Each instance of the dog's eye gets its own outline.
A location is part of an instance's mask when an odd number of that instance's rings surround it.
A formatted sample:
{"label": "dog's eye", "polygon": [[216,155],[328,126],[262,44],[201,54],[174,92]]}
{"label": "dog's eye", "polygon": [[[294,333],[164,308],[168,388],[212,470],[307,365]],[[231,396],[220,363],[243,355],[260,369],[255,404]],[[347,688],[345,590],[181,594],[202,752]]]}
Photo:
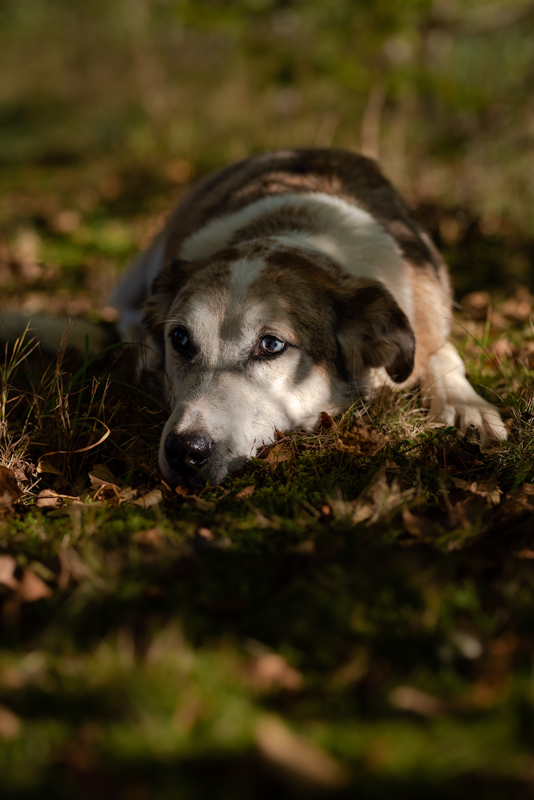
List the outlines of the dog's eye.
{"label": "dog's eye", "polygon": [[262,355],[277,355],[287,348],[287,343],[273,336],[265,336],[261,341],[260,346],[260,350]]}
{"label": "dog's eye", "polygon": [[179,326],[172,330],[170,334],[170,338],[173,348],[178,352],[182,354],[187,351],[190,347],[190,339],[188,334],[186,330],[183,326]]}

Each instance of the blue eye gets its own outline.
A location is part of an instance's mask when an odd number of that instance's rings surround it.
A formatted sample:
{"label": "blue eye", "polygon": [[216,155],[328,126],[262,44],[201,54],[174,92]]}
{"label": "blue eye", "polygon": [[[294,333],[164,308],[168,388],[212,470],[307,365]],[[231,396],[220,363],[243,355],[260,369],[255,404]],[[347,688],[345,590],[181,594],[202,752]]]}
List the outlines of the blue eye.
{"label": "blue eye", "polygon": [[182,353],[188,349],[190,345],[190,339],[185,328],[180,326],[171,331],[170,336],[171,342],[175,350]]}
{"label": "blue eye", "polygon": [[265,336],[261,341],[260,345],[260,349],[263,355],[276,355],[284,351],[288,345],[283,341],[273,336]]}

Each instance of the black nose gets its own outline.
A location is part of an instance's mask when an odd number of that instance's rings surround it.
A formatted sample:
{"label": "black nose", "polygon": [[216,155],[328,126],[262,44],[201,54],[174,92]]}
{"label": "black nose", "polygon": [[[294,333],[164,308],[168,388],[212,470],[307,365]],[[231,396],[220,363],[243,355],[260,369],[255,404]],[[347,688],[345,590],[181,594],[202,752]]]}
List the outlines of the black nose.
{"label": "black nose", "polygon": [[206,435],[190,434],[177,434],[172,432],[167,435],[165,442],[165,456],[170,467],[174,470],[181,470],[185,466],[201,468],[205,465],[211,454],[215,443]]}

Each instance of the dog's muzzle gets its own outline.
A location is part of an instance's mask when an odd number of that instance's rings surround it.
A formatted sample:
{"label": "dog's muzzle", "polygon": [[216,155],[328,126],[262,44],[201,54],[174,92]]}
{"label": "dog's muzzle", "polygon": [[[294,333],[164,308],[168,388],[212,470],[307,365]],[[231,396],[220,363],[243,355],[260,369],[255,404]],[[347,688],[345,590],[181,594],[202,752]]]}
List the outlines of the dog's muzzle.
{"label": "dog's muzzle", "polygon": [[181,484],[189,488],[198,488],[206,483],[207,477],[203,473],[203,469],[206,465],[212,453],[215,444],[211,438],[204,434],[179,434],[172,432],[167,435],[164,446],[167,463],[175,475],[177,484]]}

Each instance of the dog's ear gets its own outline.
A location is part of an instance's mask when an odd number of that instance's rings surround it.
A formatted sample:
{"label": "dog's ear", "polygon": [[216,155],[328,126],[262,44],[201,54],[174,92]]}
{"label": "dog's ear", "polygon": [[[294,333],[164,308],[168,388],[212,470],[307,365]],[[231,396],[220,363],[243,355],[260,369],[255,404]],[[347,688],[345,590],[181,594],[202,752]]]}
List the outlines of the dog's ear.
{"label": "dog's ear", "polygon": [[149,335],[162,356],[163,354],[164,327],[169,309],[176,295],[188,279],[191,266],[189,262],[179,259],[175,259],[164,266],[157,275],[152,284],[152,293],[144,305],[143,312],[143,321]]}
{"label": "dog's ear", "polygon": [[400,383],[406,380],[414,370],[415,338],[413,330],[406,316],[391,294],[381,282],[370,280],[360,280],[351,292],[339,299],[337,307],[338,311],[338,337],[345,369],[353,377],[370,367],[384,367],[393,381]]}

